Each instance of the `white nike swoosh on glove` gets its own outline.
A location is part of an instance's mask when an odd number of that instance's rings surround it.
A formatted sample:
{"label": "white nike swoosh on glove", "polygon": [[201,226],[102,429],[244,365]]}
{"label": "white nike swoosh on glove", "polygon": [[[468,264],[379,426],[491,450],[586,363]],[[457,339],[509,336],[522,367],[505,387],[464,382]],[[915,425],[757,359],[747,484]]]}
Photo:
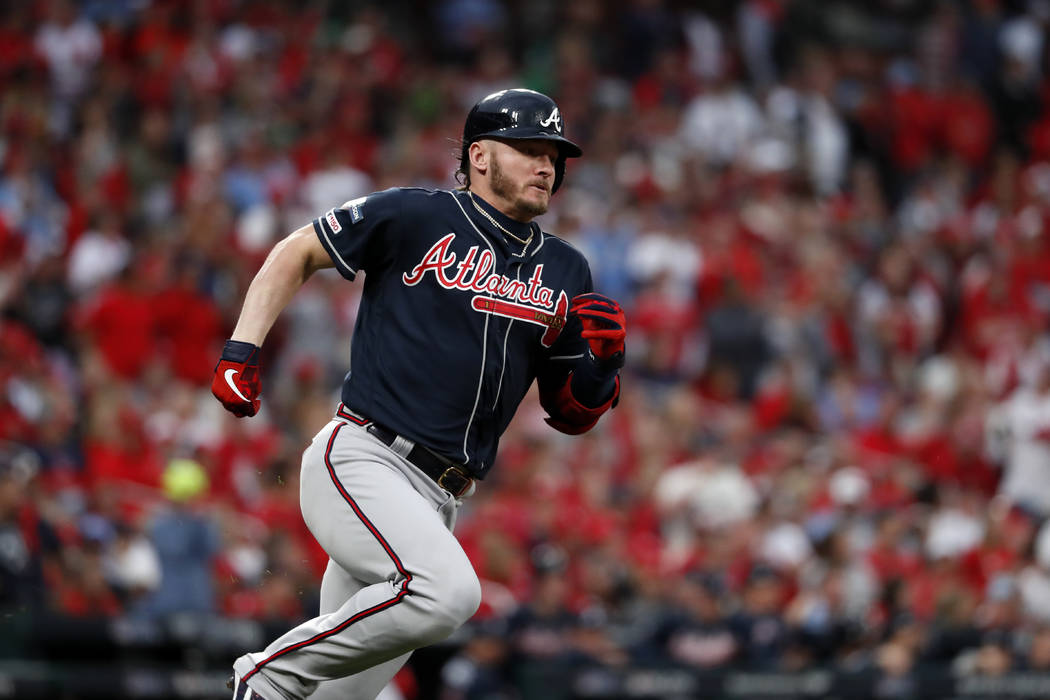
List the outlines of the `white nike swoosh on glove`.
{"label": "white nike swoosh on glove", "polygon": [[224,374],[224,378],[226,382],[236,395],[243,400],[250,403],[250,399],[244,396],[232,380],[232,377],[237,374],[240,370],[232,369],[227,369]]}

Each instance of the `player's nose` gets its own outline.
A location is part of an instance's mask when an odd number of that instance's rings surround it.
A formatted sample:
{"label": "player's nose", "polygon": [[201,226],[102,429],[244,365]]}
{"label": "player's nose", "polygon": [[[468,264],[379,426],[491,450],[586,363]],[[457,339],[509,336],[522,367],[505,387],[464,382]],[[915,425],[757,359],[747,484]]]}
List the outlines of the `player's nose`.
{"label": "player's nose", "polygon": [[552,176],[554,173],[554,158],[546,153],[536,158],[536,173],[545,176]]}

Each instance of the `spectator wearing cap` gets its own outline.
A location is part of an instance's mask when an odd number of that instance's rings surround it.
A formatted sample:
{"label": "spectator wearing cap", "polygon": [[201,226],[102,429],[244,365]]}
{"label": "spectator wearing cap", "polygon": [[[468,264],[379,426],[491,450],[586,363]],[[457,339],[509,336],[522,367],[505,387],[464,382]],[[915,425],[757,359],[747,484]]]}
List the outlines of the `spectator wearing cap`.
{"label": "spectator wearing cap", "polygon": [[730,618],[740,649],[738,660],[744,667],[756,670],[774,670],[779,666],[781,654],[789,643],[789,630],[782,613],[782,606],[785,596],[785,582],[775,569],[764,564],[754,565],[748,576],[741,595],[741,609]]}
{"label": "spectator wearing cap", "polygon": [[517,696],[508,687],[506,661],[508,654],[507,632],[508,628],[506,620],[494,618],[475,622],[468,622],[466,628],[467,640],[461,649],[441,669],[441,686],[438,697],[442,700],[509,700]]}
{"label": "spectator wearing cap", "polygon": [[962,675],[975,675],[998,676],[1005,674],[1015,666],[1015,657],[1010,629],[994,628],[984,632],[981,638],[980,646],[975,649],[961,655],[953,664],[953,670]]}
{"label": "spectator wearing cap", "polygon": [[796,657],[807,664],[828,662],[834,660],[837,653],[846,646],[855,631],[856,622],[846,609],[846,600],[847,573],[840,569],[825,569],[821,564],[813,564],[800,574],[801,589],[785,610],[785,619],[791,628]]}
{"label": "spectator wearing cap", "polygon": [[671,603],[662,622],[643,651],[643,656],[651,660],[669,658],[684,666],[701,669],[719,668],[733,662],[739,649],[738,641],[722,603],[726,593],[726,586],[716,574],[695,570],[689,572],[675,583],[671,591]]}
{"label": "spectator wearing cap", "polygon": [[570,584],[566,575],[567,555],[560,547],[545,542],[534,548],[531,555],[534,572],[534,588],[528,601],[512,614],[509,620],[509,636],[511,640],[511,657],[515,684],[526,697],[543,695],[548,698],[569,698],[568,689],[559,689],[560,681],[572,667],[574,655],[570,634],[577,624],[577,617],[569,607]]}
{"label": "spectator wearing cap", "polygon": [[573,646],[574,664],[578,666],[596,665],[610,667],[621,667],[626,665],[631,659],[615,637],[611,617],[601,606],[583,609],[577,617],[577,623],[572,631],[571,638]]}
{"label": "spectator wearing cap", "polygon": [[900,613],[889,623],[886,639],[876,648],[872,657],[873,667],[880,673],[875,688],[875,697],[910,698],[917,697],[917,683],[913,671],[926,642],[925,630],[921,623],[910,613]]}
{"label": "spectator wearing cap", "polygon": [[990,641],[994,641],[994,634],[1019,628],[1021,613],[1015,577],[1007,573],[999,573],[988,582],[982,601],[977,606],[969,605],[964,595],[956,598],[955,605],[943,611],[935,621],[925,655],[925,660],[930,663],[963,664],[958,668],[973,671],[976,651]]}
{"label": "spectator wearing cap", "polygon": [[624,661],[623,649],[634,646],[651,633],[657,606],[640,595],[638,589],[641,573],[626,560],[627,553],[611,544],[604,548],[600,545],[584,549],[574,559],[574,569],[578,601],[573,607],[580,611],[577,644],[585,654],[615,663]]}

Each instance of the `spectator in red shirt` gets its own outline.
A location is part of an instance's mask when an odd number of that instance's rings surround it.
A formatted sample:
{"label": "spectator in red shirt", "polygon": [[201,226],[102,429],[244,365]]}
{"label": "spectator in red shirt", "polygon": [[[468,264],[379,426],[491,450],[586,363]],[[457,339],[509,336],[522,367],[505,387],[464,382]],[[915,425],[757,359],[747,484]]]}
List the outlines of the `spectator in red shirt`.
{"label": "spectator in red shirt", "polygon": [[141,378],[146,367],[156,360],[156,311],[149,298],[142,270],[130,263],[120,274],[116,281],[101,290],[97,298],[80,307],[80,326],[86,335],[87,348],[96,348],[109,371],[124,380],[136,380]]}
{"label": "spectator in red shirt", "polygon": [[167,358],[172,373],[176,378],[198,386],[203,386],[210,382],[213,368],[210,358],[221,344],[225,332],[219,310],[213,299],[201,290],[204,267],[198,261],[188,260],[176,261],[172,282],[156,295],[151,306],[156,325],[159,349]]}

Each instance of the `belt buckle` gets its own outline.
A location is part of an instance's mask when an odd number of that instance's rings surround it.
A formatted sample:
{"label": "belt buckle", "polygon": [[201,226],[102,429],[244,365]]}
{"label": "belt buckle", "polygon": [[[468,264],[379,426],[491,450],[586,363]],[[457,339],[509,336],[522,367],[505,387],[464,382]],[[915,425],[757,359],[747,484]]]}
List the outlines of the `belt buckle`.
{"label": "belt buckle", "polygon": [[450,466],[441,473],[437,479],[437,484],[457,498],[469,489],[473,479],[456,466]]}

